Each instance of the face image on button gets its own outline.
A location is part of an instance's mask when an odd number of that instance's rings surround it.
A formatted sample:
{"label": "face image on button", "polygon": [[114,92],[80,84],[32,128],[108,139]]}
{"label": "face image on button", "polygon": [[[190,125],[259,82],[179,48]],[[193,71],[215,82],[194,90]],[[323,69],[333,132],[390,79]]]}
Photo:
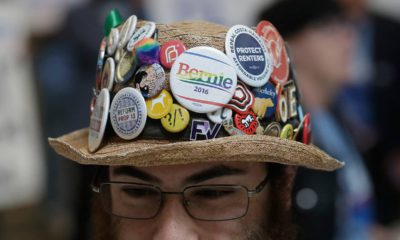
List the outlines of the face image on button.
{"label": "face image on button", "polygon": [[135,75],[135,85],[136,89],[140,90],[142,94],[145,98],[152,98],[158,95],[162,90],[167,88],[168,83],[165,74],[165,72],[161,65],[154,63],[156,64],[141,66],[137,71]]}

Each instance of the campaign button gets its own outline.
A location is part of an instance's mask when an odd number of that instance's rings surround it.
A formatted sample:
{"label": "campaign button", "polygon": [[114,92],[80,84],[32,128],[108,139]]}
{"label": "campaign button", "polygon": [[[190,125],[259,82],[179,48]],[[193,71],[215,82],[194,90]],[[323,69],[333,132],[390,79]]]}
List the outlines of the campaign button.
{"label": "campaign button", "polygon": [[191,141],[202,140],[207,140],[216,138],[220,130],[222,125],[221,123],[217,123],[212,127],[211,128],[211,124],[208,120],[198,119],[194,119],[192,120],[190,138]]}
{"label": "campaign button", "polygon": [[251,28],[241,25],[235,25],[228,30],[225,43],[225,47],[227,55],[234,63],[238,75],[241,80],[250,86],[255,87],[259,87],[267,83],[273,70],[271,57],[262,40]]}
{"label": "campaign button", "polygon": [[272,59],[273,70],[271,76],[271,80],[276,84],[280,83],[282,84],[286,83],[289,77],[289,60],[285,45],[285,43],[283,39],[275,27],[268,21],[262,20],[257,26],[256,31],[258,35],[262,38],[266,47],[269,51],[270,55]]}
{"label": "campaign button", "polygon": [[261,118],[267,118],[272,116],[276,111],[277,102],[278,98],[275,88],[273,84],[268,82],[268,83],[262,86],[263,87],[254,88],[253,91],[255,99],[255,102],[252,108],[256,115]]}
{"label": "campaign button", "polygon": [[150,38],[152,37],[154,33],[156,28],[156,24],[153,22],[147,22],[147,23],[137,30],[133,35],[129,41],[127,45],[127,50],[129,51],[133,51],[134,47],[135,47],[136,43],[145,38]]}
{"label": "campaign button", "polygon": [[233,112],[231,109],[227,108],[223,107],[225,108],[221,108],[216,111],[208,113],[207,114],[208,119],[214,123],[222,123],[224,120],[232,118]]}
{"label": "campaign button", "polygon": [[235,92],[237,81],[237,77],[236,72],[230,59],[222,52],[214,48],[201,46],[187,50],[178,57],[171,68],[170,75],[170,85],[172,93],[177,101],[186,108],[194,112],[203,113],[213,112],[225,106],[230,100]]}
{"label": "campaign button", "polygon": [[92,113],[91,113],[89,130],[88,143],[89,151],[94,152],[100,147],[105,131],[107,123],[108,118],[108,114],[110,103],[110,95],[108,89],[102,89],[97,97]]}
{"label": "campaign button", "polygon": [[181,132],[189,125],[190,119],[190,115],[188,110],[177,104],[173,104],[169,113],[161,119],[161,123],[165,130],[172,133],[176,133]]}
{"label": "campaign button", "polygon": [[132,78],[134,74],[137,67],[137,64],[135,56],[132,52],[124,51],[123,50],[123,54],[117,66],[116,72],[116,76],[115,80],[117,83],[121,83],[126,82]]}
{"label": "campaign button", "polygon": [[110,33],[107,40],[107,52],[109,56],[114,55],[115,51],[117,50],[119,39],[119,30],[117,28],[113,28]]}
{"label": "campaign button", "polygon": [[168,69],[170,69],[175,61],[186,49],[186,47],[182,41],[178,40],[172,40],[165,43],[161,46],[160,55],[160,61],[163,66]]}
{"label": "campaign button", "polygon": [[294,130],[292,125],[290,124],[286,124],[283,128],[280,135],[280,138],[285,139],[292,140],[294,135]]}
{"label": "campaign button", "polygon": [[114,59],[110,57],[106,61],[103,71],[101,83],[101,88],[106,88],[110,91],[112,91],[113,86],[114,82],[115,70],[115,66]]}
{"label": "campaign button", "polygon": [[225,130],[229,135],[234,136],[240,136],[245,135],[247,134],[238,129],[234,126],[233,120],[234,119],[230,118],[222,121],[222,124]]}
{"label": "campaign button", "polygon": [[104,63],[105,54],[107,45],[107,39],[108,38],[104,37],[101,42],[99,51],[98,56],[96,70],[96,90],[101,90],[101,82],[103,69]]}
{"label": "campaign button", "polygon": [[143,97],[139,91],[130,87],[122,89],[115,95],[110,108],[110,117],[112,126],[116,134],[123,139],[130,140],[138,137],[144,128],[146,123],[147,115],[147,110],[145,101]]}
{"label": "campaign button", "polygon": [[137,21],[137,17],[134,15],[133,15],[129,17],[122,26],[120,34],[120,40],[117,48],[124,49],[128,42],[131,38],[134,33],[136,27]]}
{"label": "campaign button", "polygon": [[258,125],[258,123],[257,119],[255,115],[252,111],[248,111],[247,113],[243,114],[236,114],[234,118],[234,122],[236,127],[237,128],[241,131],[249,135],[251,135],[255,133],[257,129]]}
{"label": "campaign button", "polygon": [[140,91],[145,98],[152,98],[158,95],[162,90],[167,88],[168,83],[166,79],[165,72],[161,65],[155,63],[151,65],[147,65],[140,67],[137,71],[135,75],[135,85],[136,89],[140,90]]}
{"label": "campaign button", "polygon": [[281,131],[281,125],[277,122],[272,122],[268,125],[267,126],[264,131],[264,135],[272,136],[276,137],[280,137]]}
{"label": "campaign button", "polygon": [[255,99],[253,94],[244,83],[238,82],[233,96],[229,102],[226,106],[226,107],[231,109],[238,113],[243,114],[250,110],[254,103]]}
{"label": "campaign button", "polygon": [[154,98],[146,100],[147,112],[148,116],[153,119],[160,119],[165,116],[169,113],[173,104],[173,100],[171,95],[168,91],[164,90],[162,90],[160,94]]}
{"label": "campaign button", "polygon": [[136,55],[136,58],[140,65],[149,65],[155,63],[159,63],[160,53],[160,44],[156,41],[150,38],[145,38],[136,43],[136,44],[134,48],[134,51]]}
{"label": "campaign button", "polygon": [[303,121],[303,125],[302,142],[305,144],[310,144],[311,140],[311,118],[310,113],[307,113],[304,117]]}

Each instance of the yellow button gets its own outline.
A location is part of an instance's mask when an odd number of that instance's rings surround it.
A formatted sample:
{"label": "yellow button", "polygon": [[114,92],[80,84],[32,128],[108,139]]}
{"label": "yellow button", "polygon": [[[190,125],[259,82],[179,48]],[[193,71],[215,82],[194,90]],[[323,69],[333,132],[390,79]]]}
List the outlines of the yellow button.
{"label": "yellow button", "polygon": [[171,110],[173,104],[173,100],[171,94],[166,90],[162,90],[160,94],[155,97],[151,99],[146,100],[147,112],[147,114],[150,118],[155,119],[160,119],[167,115]]}
{"label": "yellow button", "polygon": [[292,140],[293,139],[294,131],[293,126],[290,124],[286,124],[283,128],[280,135],[281,138],[286,139]]}
{"label": "yellow button", "polygon": [[173,104],[171,110],[166,116],[161,119],[162,126],[169,132],[176,133],[183,131],[189,124],[190,119],[190,115],[188,110],[177,104]]}

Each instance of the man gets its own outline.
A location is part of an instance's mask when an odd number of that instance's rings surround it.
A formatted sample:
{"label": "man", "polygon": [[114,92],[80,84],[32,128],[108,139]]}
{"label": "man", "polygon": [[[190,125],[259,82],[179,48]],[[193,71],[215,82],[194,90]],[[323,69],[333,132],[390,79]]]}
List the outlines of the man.
{"label": "man", "polygon": [[[53,148],[60,154],[82,164],[99,165],[92,188],[95,193],[94,216],[95,226],[94,239],[186,239],[295,239],[296,232],[291,219],[291,190],[297,166],[330,171],[340,168],[343,164],[309,144],[309,115],[302,114],[293,74],[289,75],[289,67],[286,55],[270,56],[271,40],[264,31],[272,31],[279,49],[284,49],[284,42],[269,22],[260,23],[258,32],[263,38],[250,28],[240,25],[230,28],[206,22],[184,22],[166,25],[149,22],[137,22],[133,15],[124,22],[116,11],[112,11],[106,21],[105,30],[107,38],[103,42],[99,56],[98,69],[99,74],[89,130],[83,129],[49,141]],[[281,74],[286,77],[278,79]]]}

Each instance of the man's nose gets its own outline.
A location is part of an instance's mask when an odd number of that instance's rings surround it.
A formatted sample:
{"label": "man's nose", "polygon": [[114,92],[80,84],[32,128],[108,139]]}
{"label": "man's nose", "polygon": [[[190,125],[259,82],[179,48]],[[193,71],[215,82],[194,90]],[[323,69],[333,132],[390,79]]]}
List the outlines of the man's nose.
{"label": "man's nose", "polygon": [[166,196],[164,200],[163,205],[157,218],[157,228],[153,236],[153,240],[196,240],[200,239],[199,233],[196,224],[195,220],[189,216],[184,207],[180,196]]}

